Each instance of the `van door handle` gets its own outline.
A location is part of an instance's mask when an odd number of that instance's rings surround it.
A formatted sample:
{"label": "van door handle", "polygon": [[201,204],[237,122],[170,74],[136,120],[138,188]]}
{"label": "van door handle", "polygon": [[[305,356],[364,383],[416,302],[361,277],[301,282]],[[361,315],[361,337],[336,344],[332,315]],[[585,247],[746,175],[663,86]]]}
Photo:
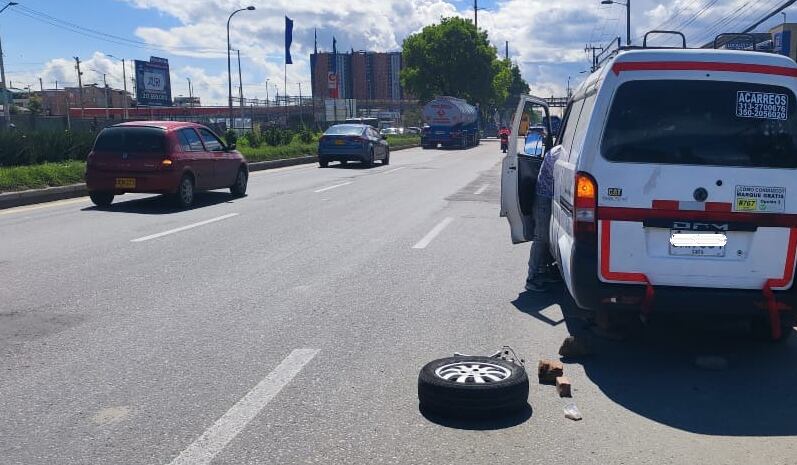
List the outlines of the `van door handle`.
{"label": "van door handle", "polygon": [[510,170],[516,170],[516,167],[515,166],[511,166],[507,168]]}

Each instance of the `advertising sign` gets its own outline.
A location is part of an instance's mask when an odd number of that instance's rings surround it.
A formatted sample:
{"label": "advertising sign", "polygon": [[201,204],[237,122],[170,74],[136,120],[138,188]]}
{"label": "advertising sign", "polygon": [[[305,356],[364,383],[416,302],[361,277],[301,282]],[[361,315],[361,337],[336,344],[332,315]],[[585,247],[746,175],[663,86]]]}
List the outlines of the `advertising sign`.
{"label": "advertising sign", "polygon": [[329,72],[327,76],[328,88],[328,93],[331,98],[338,98],[338,85],[337,76],[335,73]]}
{"label": "advertising sign", "polygon": [[169,66],[167,59],[156,57],[151,57],[149,62],[145,61],[135,60],[136,88],[136,98],[139,106],[172,106]]}

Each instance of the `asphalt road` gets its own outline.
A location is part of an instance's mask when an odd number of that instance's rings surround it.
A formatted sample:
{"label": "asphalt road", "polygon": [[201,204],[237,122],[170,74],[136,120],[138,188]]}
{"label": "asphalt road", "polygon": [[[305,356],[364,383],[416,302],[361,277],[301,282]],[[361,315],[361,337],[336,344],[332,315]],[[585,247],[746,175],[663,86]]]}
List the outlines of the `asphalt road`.
{"label": "asphalt road", "polygon": [[[696,321],[656,320],[633,339],[619,342],[594,338],[595,355],[564,367],[574,386],[573,400],[559,399],[553,387],[532,382],[528,412],[501,421],[457,422],[423,416],[417,409],[417,372],[426,361],[460,352],[486,355],[507,343],[524,356],[534,371],[539,358],[553,358],[568,331],[588,334],[559,289],[544,296],[522,292],[529,245],[511,246],[507,224],[498,215],[500,154],[495,140],[466,151],[408,150],[393,153],[390,166],[317,169],[315,165],[252,173],[247,198],[233,199],[225,192],[204,193],[190,211],[174,211],[161,197],[123,196],[110,211],[97,210],[84,198],[0,212],[0,464],[306,464],[453,463],[636,464],[687,463],[714,464],[793,464],[797,462],[796,340],[780,346],[753,342],[738,328],[715,329]],[[696,368],[694,357],[705,354],[725,356],[730,366],[721,372]],[[572,401],[582,411],[584,421],[566,420],[561,408]]]}

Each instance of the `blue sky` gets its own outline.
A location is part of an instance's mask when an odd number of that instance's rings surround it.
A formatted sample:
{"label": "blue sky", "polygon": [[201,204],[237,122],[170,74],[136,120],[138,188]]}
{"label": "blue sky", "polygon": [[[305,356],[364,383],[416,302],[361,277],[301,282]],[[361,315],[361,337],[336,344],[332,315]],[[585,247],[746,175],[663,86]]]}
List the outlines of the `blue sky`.
{"label": "blue sky", "polygon": [[[282,94],[282,41],[284,13],[295,19],[294,64],[288,68],[288,93],[296,94],[299,82],[309,89],[309,59],[314,28],[318,28],[320,48],[329,49],[332,35],[337,36],[339,49],[399,50],[403,37],[446,16],[457,14],[472,18],[472,0],[351,0],[325,3],[314,0],[18,0],[27,10],[13,6],[0,15],[0,34],[5,54],[7,77],[16,87],[38,86],[38,77],[45,79],[45,87],[54,87],[54,80],[72,85],[76,79],[71,57],[78,56],[84,61],[84,82],[100,82],[105,72],[112,86],[121,88],[121,65],[104,56],[108,54],[126,58],[147,59],[150,55],[165,56],[171,62],[174,95],[187,94],[186,77],[193,79],[195,91],[207,103],[221,103],[226,95],[225,20],[231,10],[253,3],[258,10],[240,13],[233,20],[233,47],[242,49],[245,96],[265,98],[265,80],[270,79],[270,96],[276,89],[272,86],[279,81]],[[600,43],[624,32],[624,9],[594,0],[480,0],[479,23],[502,50],[503,41],[510,41],[510,53],[534,91],[542,95],[562,94],[569,75],[576,83],[589,63],[583,50],[586,42]],[[633,0],[634,36],[671,18],[682,19],[696,18],[687,28],[687,36],[697,36],[725,17],[730,27],[740,27],[781,1],[756,0],[757,9],[735,19],[733,12],[747,0],[724,0],[701,12],[701,6],[711,4],[711,0]],[[28,17],[34,10],[83,27],[139,42],[139,46],[88,37]],[[763,26],[762,30],[783,19],[777,16]],[[797,8],[787,12],[797,22]],[[205,53],[201,48],[219,51]]]}

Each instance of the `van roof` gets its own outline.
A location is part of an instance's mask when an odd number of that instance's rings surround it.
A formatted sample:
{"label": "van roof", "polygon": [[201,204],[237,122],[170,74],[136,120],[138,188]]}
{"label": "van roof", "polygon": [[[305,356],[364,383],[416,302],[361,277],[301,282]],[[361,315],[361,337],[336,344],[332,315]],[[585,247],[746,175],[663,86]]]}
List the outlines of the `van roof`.
{"label": "van roof", "polygon": [[736,71],[761,72],[786,76],[797,77],[797,63],[788,57],[782,55],[760,52],[717,49],[642,48],[620,49],[615,55],[608,59],[586,79],[574,92],[574,96],[578,95],[602,80],[611,72],[618,74],[625,69],[647,70],[694,71]]}
{"label": "van roof", "polygon": [[797,69],[797,63],[786,56],[770,53],[734,50],[714,49],[677,49],[671,48],[661,49],[649,48],[647,49],[634,49],[622,50],[612,59],[607,61],[607,64],[644,61],[660,62],[677,61],[714,62],[751,64],[786,67]]}

